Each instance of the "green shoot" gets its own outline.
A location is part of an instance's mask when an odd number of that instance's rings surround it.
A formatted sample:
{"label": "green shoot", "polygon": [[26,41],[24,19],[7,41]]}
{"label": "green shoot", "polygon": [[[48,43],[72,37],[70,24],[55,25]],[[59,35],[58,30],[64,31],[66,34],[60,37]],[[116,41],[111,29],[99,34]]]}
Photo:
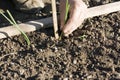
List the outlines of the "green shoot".
{"label": "green shoot", "polygon": [[86,36],[87,35],[84,35],[77,37],[81,40],[83,40]]}
{"label": "green shoot", "polygon": [[[68,19],[68,15],[70,7],[70,5],[68,1],[69,0],[66,0],[66,8],[65,6],[66,10],[65,8],[66,11],[65,16],[64,23],[65,25]],[[60,35],[59,39],[60,41],[64,33],[62,32]]]}
{"label": "green shoot", "polygon": [[14,19],[10,12],[7,10],[8,16],[9,14],[10,19],[0,11],[0,14],[11,24],[19,30],[23,36],[26,41],[28,45],[30,45],[30,41],[28,37],[25,33],[25,32],[21,30],[19,26]]}
{"label": "green shoot", "polygon": [[66,10],[64,23],[66,23],[68,18],[69,8],[70,10],[70,5],[68,1],[69,0],[66,0]]}

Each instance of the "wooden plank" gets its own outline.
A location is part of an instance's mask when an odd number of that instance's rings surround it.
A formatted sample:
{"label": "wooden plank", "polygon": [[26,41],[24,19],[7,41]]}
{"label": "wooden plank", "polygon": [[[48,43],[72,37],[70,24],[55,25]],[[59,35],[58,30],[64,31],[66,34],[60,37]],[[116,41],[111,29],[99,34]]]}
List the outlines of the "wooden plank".
{"label": "wooden plank", "polygon": [[112,3],[111,3],[99,6],[93,7],[88,9],[88,11],[86,15],[86,18],[93,17],[101,15],[110,13],[118,11],[120,11],[120,1]]}
{"label": "wooden plank", "polygon": [[[19,27],[25,32],[30,32],[41,29],[41,28],[45,28],[50,27],[53,25],[52,18],[53,17],[49,17],[47,18],[46,18],[38,20],[32,21],[27,21],[29,22],[19,24]],[[0,39],[13,36],[21,34],[18,30],[16,30],[18,29],[13,26],[8,26],[6,27],[0,28]]]}

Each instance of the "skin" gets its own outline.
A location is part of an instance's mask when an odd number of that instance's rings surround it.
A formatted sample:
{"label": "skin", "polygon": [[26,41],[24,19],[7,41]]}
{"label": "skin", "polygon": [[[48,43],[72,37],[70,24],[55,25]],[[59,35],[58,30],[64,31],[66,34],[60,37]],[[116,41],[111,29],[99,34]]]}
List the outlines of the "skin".
{"label": "skin", "polygon": [[[84,20],[86,15],[87,10],[87,6],[85,4],[82,0],[68,0],[69,4],[70,4],[70,8],[69,13],[70,13],[68,21],[67,20],[66,25],[64,22],[65,14],[66,0],[60,0],[60,28],[64,34],[65,36],[69,36],[69,34],[70,34],[80,26]],[[52,2],[50,1],[52,0],[13,0],[13,1],[16,6],[16,8],[17,8],[22,11],[27,10],[31,10],[35,8],[36,8],[40,10],[40,9],[44,8],[44,3]]]}
{"label": "skin", "polygon": [[[51,2],[51,0],[12,0],[14,4],[16,9],[23,11],[38,10],[40,10],[44,8],[46,4],[50,4]],[[35,11],[31,11],[33,12]]]}
{"label": "skin", "polygon": [[12,0],[15,5],[16,9],[23,11],[26,10],[39,9],[39,10],[43,8],[44,8],[44,2],[41,0]]}
{"label": "skin", "polygon": [[87,6],[85,4],[82,0],[68,0],[70,5],[70,12],[69,10],[70,13],[68,21],[67,20],[66,24],[64,24],[65,10],[65,8],[66,0],[60,0],[60,28],[63,32],[65,36],[68,36],[70,34],[80,26],[84,20],[86,15],[87,10]]}

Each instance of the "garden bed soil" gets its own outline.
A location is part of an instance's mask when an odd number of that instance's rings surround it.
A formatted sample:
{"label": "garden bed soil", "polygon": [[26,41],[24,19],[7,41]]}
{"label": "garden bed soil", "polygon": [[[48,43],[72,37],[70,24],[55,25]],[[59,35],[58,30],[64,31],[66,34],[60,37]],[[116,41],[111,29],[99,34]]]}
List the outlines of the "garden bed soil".
{"label": "garden bed soil", "polygon": [[[27,44],[24,39],[21,35],[16,36],[3,39],[0,40],[0,79],[3,80],[120,80],[120,13],[119,11],[114,13],[99,16],[92,18],[86,19],[82,25],[67,38],[63,38],[62,40],[55,40],[53,32],[53,28],[51,28],[43,29],[28,33],[27,34],[29,37],[31,42],[30,46],[27,46]],[[29,15],[26,13],[22,13],[15,11],[15,13],[19,13],[18,18],[17,17],[18,21],[22,22],[35,19],[41,17],[31,14]],[[86,4],[87,3],[89,7],[91,7],[108,3],[116,1],[114,0],[87,0]],[[10,25],[3,20],[5,19],[1,19],[1,26],[6,25]],[[25,20],[21,19],[21,14],[25,16],[27,16]],[[32,15],[33,15],[33,19],[28,17]]]}

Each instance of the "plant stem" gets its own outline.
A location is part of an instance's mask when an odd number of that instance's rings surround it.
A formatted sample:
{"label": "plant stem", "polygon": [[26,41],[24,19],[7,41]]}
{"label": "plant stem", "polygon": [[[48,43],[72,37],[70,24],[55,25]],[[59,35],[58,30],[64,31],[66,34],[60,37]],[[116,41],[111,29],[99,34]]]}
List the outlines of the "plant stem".
{"label": "plant stem", "polygon": [[30,41],[28,37],[24,32],[24,31],[21,30],[16,22],[13,17],[11,13],[7,10],[8,16],[9,14],[10,19],[0,11],[0,14],[4,17],[5,17],[6,20],[8,20],[8,22],[17,28],[21,33],[25,39],[28,45],[30,45]]}
{"label": "plant stem", "polygon": [[68,1],[69,0],[66,0],[66,10],[64,23],[66,24],[68,18],[69,8],[70,10],[70,5]]}
{"label": "plant stem", "polygon": [[[70,5],[68,1],[69,0],[66,0],[66,5],[65,10],[66,12],[65,13],[64,24],[66,24],[68,19],[69,13]],[[62,31],[59,38],[60,41],[62,38],[62,37],[64,34]]]}

